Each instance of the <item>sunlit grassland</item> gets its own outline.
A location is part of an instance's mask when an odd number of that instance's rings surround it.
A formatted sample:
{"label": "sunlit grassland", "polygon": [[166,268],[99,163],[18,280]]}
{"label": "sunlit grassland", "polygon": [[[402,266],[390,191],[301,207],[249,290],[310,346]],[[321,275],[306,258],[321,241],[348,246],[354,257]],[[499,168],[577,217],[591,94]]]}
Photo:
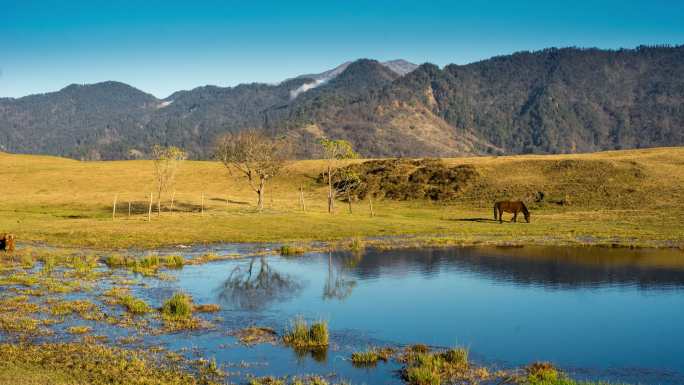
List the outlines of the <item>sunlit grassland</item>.
{"label": "sunlit grassland", "polygon": [[[148,223],[149,194],[153,189],[153,165],[148,161],[81,162],[57,157],[0,154],[0,232],[14,232],[20,242],[42,242],[54,245],[106,248],[141,247],[212,242],[270,242],[339,241],[358,238],[409,236],[414,242],[440,244],[590,244],[680,247],[684,244],[684,221],[681,217],[684,198],[684,148],[659,148],[655,149],[606,152],[594,154],[457,158],[444,160],[449,164],[473,164],[481,176],[477,183],[465,189],[456,200],[446,203],[423,201],[400,202],[385,200],[373,201],[375,216],[371,217],[368,201],[354,202],[352,215],[344,202],[337,202],[335,216],[326,213],[326,189],[313,180],[324,168],[324,162],[315,160],[293,162],[267,188],[264,213],[254,212],[256,196],[238,174],[231,174],[218,162],[188,161],[181,166],[175,186],[174,212],[169,212],[172,191],[163,198],[163,211],[160,217],[154,210]],[[529,202],[535,191],[544,191],[548,196],[568,199],[569,204],[532,204],[532,223],[498,223],[493,221],[492,204],[495,199],[522,198]],[[300,210],[299,187],[304,189],[306,211]],[[568,169],[558,168],[558,161],[571,160]],[[112,206],[116,196],[117,202],[116,220],[112,220]]]}

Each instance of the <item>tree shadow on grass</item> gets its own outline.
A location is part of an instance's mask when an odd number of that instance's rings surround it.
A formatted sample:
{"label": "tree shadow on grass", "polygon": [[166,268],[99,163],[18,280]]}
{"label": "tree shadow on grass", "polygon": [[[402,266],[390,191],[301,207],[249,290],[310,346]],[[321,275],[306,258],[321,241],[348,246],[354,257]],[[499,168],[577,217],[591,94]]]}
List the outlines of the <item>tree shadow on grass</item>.
{"label": "tree shadow on grass", "polygon": [[[190,202],[175,201],[172,211],[169,202],[162,202],[161,209],[162,213],[173,212],[200,212],[202,208],[201,204],[189,203]],[[148,201],[130,201],[130,215],[137,215],[148,214],[150,206]],[[118,202],[116,212],[118,216],[126,216],[129,212],[129,201],[124,201],[122,202]],[[102,206],[102,211],[110,213],[112,212],[112,205]],[[156,214],[158,209],[156,200],[152,202],[152,213]],[[204,209],[207,210],[206,204]]]}
{"label": "tree shadow on grass", "polygon": [[222,203],[231,204],[248,205],[250,204],[249,202],[232,200],[233,199],[221,198],[210,198],[211,201],[224,202]]}

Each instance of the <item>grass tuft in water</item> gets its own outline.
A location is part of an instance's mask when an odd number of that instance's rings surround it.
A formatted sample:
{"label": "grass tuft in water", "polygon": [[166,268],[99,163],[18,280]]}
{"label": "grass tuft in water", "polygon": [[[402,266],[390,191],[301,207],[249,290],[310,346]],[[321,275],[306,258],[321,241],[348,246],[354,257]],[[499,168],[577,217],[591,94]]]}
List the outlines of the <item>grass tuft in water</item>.
{"label": "grass tuft in water", "polygon": [[67,329],[67,331],[71,334],[84,334],[89,333],[92,329],[91,327],[87,326],[72,326]]}
{"label": "grass tuft in water", "polygon": [[456,365],[461,365],[468,366],[468,351],[464,348],[455,348],[442,353],[441,354],[445,361],[448,363]]}
{"label": "grass tuft in water", "polygon": [[[271,376],[259,377],[251,378],[248,383],[250,385],[328,385],[329,383],[326,379],[320,376],[314,375],[309,376],[298,376],[290,378],[285,377],[281,378]],[[344,382],[340,382],[339,385],[347,384]]]}
{"label": "grass tuft in water", "polygon": [[351,354],[351,358],[352,364],[356,366],[373,366],[377,364],[377,362],[381,360],[386,362],[391,358],[395,351],[391,348],[388,347],[384,348],[372,348],[366,351],[355,352]]}
{"label": "grass tuft in water", "polygon": [[433,367],[427,366],[416,366],[407,368],[404,375],[405,380],[410,384],[421,385],[441,385],[441,377],[439,373],[435,371]]}
{"label": "grass tuft in water", "polygon": [[548,362],[537,362],[524,367],[524,375],[516,379],[515,383],[519,385],[610,385],[610,383],[604,382],[576,381],[570,378],[559,370],[552,364]]}
{"label": "grass tuft in water", "polygon": [[136,314],[145,314],[151,311],[150,307],[144,300],[136,298],[129,294],[119,297],[118,301],[129,313]]}
{"label": "grass tuft in water", "polygon": [[283,341],[287,344],[295,347],[312,348],[328,346],[329,340],[329,333],[327,324],[325,321],[321,321],[308,325],[307,321],[300,317],[294,320],[290,328],[283,337]]}
{"label": "grass tuft in water", "polygon": [[373,366],[378,363],[379,358],[378,354],[372,350],[368,350],[370,351],[356,352],[352,353],[351,358],[352,364],[356,366]]}
{"label": "grass tuft in water", "polygon": [[164,317],[170,319],[184,319],[188,318],[192,316],[193,308],[192,300],[190,296],[184,293],[178,292],[164,302],[161,310]]}
{"label": "grass tuft in water", "polygon": [[185,265],[185,260],[182,256],[178,255],[170,255],[162,257],[162,262],[166,267],[171,268],[181,268]]}
{"label": "grass tuft in water", "polygon": [[279,251],[281,256],[288,256],[301,255],[305,253],[306,253],[307,249],[306,247],[299,245],[292,245],[286,244],[288,245],[283,245],[281,246]]}
{"label": "grass tuft in water", "polygon": [[252,345],[266,343],[271,343],[275,344],[276,340],[277,334],[273,329],[266,327],[260,327],[252,326],[232,332],[232,335],[236,337],[242,344],[247,345]]}
{"label": "grass tuft in water", "polygon": [[111,268],[130,267],[135,266],[135,258],[128,257],[118,254],[113,254],[108,256],[104,261],[107,266]]}
{"label": "grass tuft in water", "polygon": [[47,277],[51,276],[51,275],[54,270],[56,265],[56,261],[54,257],[50,256],[43,258],[43,265],[41,270],[41,274]]}
{"label": "grass tuft in water", "polygon": [[402,372],[402,376],[408,384],[422,385],[427,384],[431,385],[445,383],[479,383],[486,380],[490,380],[492,376],[486,368],[480,367],[472,367],[468,361],[468,351],[463,348],[456,348],[439,352],[428,352],[427,346],[423,345],[414,345],[407,348],[400,360],[406,364]]}

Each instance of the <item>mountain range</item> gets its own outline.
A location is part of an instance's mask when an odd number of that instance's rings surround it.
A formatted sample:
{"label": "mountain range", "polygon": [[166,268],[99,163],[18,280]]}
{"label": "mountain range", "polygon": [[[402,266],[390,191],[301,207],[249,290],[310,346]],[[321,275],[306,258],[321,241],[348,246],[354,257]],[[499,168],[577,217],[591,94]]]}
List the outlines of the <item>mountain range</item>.
{"label": "mountain range", "polygon": [[684,46],[641,46],[634,49],[611,50],[567,48],[515,53],[464,65],[451,64],[442,68],[428,63],[418,66],[403,60],[383,62],[365,59],[348,62],[323,73],[298,76],[276,84],[251,83],[230,87],[205,86],[176,92],[163,100],[123,83],[111,81],[87,85],[69,85],[60,91],[17,98],[0,98],[0,151],[49,154],[88,160],[144,158],[152,144],[176,145],[185,148],[196,159],[210,158],[215,137],[223,132],[254,128],[291,140],[301,157],[315,156],[316,142],[322,136],[349,140],[362,155],[369,157],[405,156],[411,157],[530,153],[565,153],[684,144]]}

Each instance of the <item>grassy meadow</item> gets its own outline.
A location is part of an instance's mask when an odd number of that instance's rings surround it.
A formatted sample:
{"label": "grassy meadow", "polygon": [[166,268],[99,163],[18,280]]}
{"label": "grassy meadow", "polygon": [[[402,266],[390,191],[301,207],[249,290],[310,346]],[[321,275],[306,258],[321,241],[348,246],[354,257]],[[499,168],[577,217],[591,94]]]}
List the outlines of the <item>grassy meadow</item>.
{"label": "grassy meadow", "polygon": [[[20,246],[32,244],[109,249],[132,247],[147,248],[168,245],[221,242],[271,242],[344,241],[370,237],[370,243],[402,242],[409,243],[468,245],[477,244],[524,244],[609,245],[684,248],[684,147],[603,152],[590,154],[452,158],[443,160],[449,165],[472,164],[481,176],[450,202],[373,200],[375,216],[371,217],[368,201],[353,202],[353,213],[349,214],[346,202],[336,202],[335,215],[328,214],[326,208],[326,188],[313,180],[324,168],[324,162],[317,160],[296,161],[288,165],[283,173],[267,185],[265,211],[255,213],[256,195],[238,173],[229,173],[219,162],[187,161],[182,164],[175,182],[174,212],[170,211],[171,191],[164,196],[161,216],[154,211],[148,223],[149,193],[155,190],[152,161],[118,161],[84,162],[55,157],[0,153],[0,232],[15,233]],[[502,223],[493,221],[492,205],[494,201],[509,198],[525,200],[532,212],[532,223]],[[300,210],[299,187],[304,191],[306,211]],[[112,219],[112,207],[116,196],[117,203],[116,219]],[[539,191],[544,193],[544,201],[534,202]]]}

